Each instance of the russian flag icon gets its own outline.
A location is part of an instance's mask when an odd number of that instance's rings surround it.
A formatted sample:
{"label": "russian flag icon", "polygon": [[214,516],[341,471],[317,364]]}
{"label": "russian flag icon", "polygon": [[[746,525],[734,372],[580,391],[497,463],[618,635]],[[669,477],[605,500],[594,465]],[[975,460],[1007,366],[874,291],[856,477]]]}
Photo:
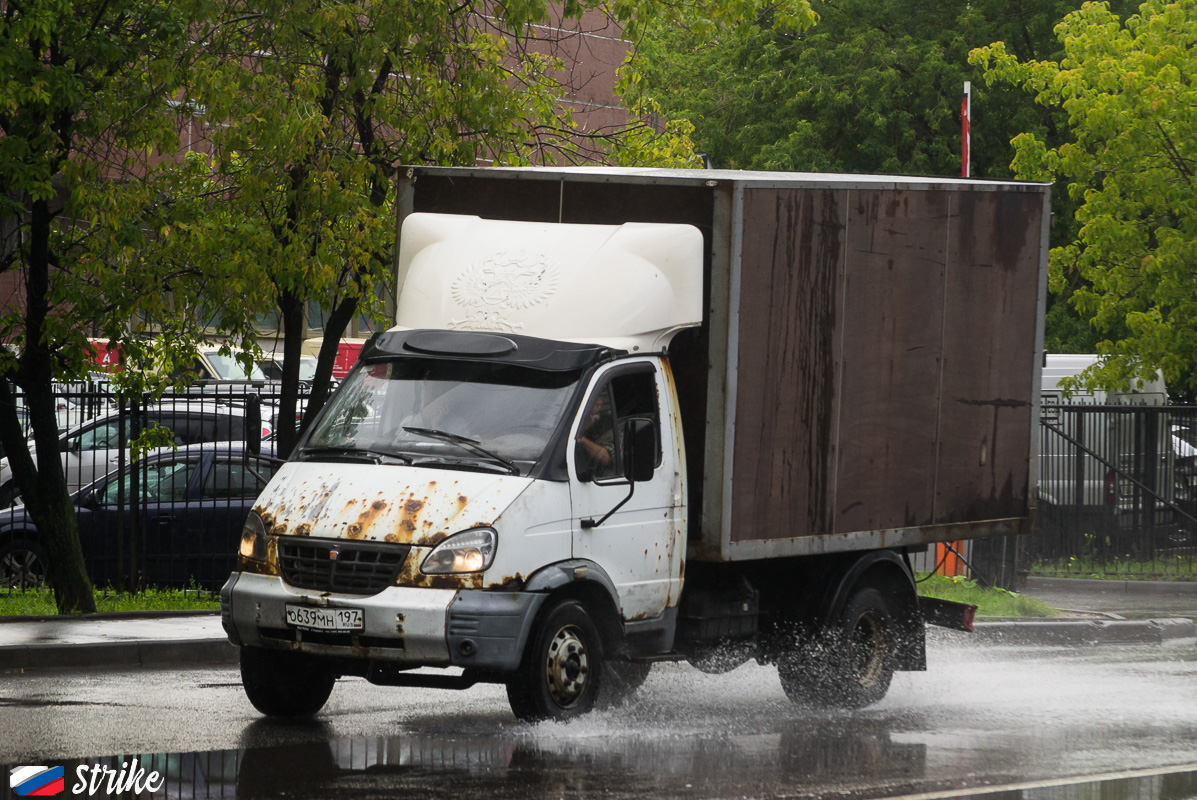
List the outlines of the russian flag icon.
{"label": "russian flag icon", "polygon": [[61,766],[54,767],[40,766],[20,766],[10,770],[10,787],[17,796],[53,796],[62,793],[65,788],[65,768]]}

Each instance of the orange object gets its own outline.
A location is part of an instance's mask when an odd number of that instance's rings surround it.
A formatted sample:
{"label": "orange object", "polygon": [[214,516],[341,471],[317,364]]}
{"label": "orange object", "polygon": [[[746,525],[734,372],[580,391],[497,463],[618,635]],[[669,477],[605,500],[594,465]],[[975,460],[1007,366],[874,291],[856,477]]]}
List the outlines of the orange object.
{"label": "orange object", "polygon": [[[936,544],[936,563],[940,565],[938,572],[945,576],[955,576],[964,574],[964,566],[962,561],[956,553],[948,549],[949,544]],[[958,552],[963,542],[954,542],[950,545]]]}

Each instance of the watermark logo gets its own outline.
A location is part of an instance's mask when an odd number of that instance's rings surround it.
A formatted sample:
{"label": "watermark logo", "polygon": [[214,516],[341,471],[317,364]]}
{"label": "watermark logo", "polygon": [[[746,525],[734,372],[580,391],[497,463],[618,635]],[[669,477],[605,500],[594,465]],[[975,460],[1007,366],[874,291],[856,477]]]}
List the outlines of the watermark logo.
{"label": "watermark logo", "polygon": [[144,766],[140,767],[137,757],[128,762],[122,761],[119,770],[102,764],[80,765],[76,771],[76,782],[71,791],[75,795],[86,794],[91,797],[102,791],[110,796],[128,793],[139,794],[160,792],[164,786],[163,776],[157,770],[147,770]]}
{"label": "watermark logo", "polygon": [[65,790],[65,768],[61,766],[52,767],[44,766],[19,766],[11,769],[9,781],[11,788],[16,795],[37,797],[58,795]]}

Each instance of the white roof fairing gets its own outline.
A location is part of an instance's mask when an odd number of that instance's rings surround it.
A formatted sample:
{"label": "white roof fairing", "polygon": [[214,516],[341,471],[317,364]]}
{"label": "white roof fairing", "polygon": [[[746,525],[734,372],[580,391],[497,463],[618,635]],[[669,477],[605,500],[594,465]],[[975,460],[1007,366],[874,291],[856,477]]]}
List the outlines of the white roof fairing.
{"label": "white roof fairing", "polygon": [[397,327],[470,330],[520,334],[562,341],[593,343],[637,353],[663,350],[676,331],[701,324],[703,243],[700,231],[689,225],[650,223],[591,225],[489,220],[474,216],[414,213],[404,220],[399,244]]}

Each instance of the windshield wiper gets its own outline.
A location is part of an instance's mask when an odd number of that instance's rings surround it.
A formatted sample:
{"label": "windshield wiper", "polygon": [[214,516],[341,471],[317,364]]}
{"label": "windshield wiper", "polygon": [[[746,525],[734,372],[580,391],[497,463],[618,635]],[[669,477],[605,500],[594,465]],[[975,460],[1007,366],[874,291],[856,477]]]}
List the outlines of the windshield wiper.
{"label": "windshield wiper", "polygon": [[484,447],[476,440],[454,433],[440,430],[418,427],[403,426],[405,431],[457,444],[471,451],[506,467],[511,474],[520,475],[520,470],[514,462]]}
{"label": "windshield wiper", "polygon": [[312,456],[334,456],[378,464],[384,459],[393,459],[406,464],[412,463],[412,458],[404,454],[378,449],[343,446],[306,447],[297,455],[301,457]]}

